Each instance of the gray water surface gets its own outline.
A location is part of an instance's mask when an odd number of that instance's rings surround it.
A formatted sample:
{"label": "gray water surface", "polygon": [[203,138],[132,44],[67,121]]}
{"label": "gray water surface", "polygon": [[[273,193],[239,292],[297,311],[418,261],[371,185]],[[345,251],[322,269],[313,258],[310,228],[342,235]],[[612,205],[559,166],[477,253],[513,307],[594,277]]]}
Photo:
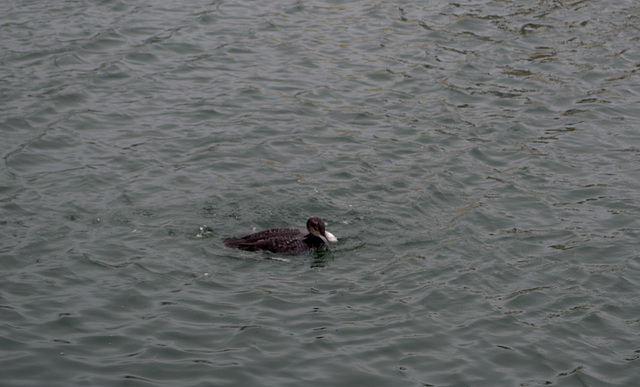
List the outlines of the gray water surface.
{"label": "gray water surface", "polygon": [[[399,1],[395,2],[247,1],[132,2],[116,1],[9,2],[0,6],[0,233],[0,378],[2,385],[325,386],[634,386],[640,375],[640,194],[640,5],[635,1]],[[224,249],[222,239],[269,227],[302,227],[310,216],[320,216],[339,240],[334,247],[288,258]]]}

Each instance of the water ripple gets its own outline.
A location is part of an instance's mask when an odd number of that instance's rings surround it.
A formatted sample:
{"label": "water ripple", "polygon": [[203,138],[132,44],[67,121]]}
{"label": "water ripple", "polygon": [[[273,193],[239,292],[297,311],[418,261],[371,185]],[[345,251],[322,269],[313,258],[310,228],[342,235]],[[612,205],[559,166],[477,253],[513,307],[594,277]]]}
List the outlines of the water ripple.
{"label": "water ripple", "polygon": [[[3,268],[0,289],[0,373],[7,384],[289,385],[310,384],[425,385],[633,385],[640,349],[638,342],[638,170],[637,5],[632,1],[421,3],[232,2],[215,1],[169,4],[105,1],[95,4],[67,2],[45,7],[35,1],[0,6],[0,126],[3,132],[0,192]],[[301,225],[311,215],[321,216],[340,240],[335,249],[283,260],[223,248],[220,240],[256,228]]]}

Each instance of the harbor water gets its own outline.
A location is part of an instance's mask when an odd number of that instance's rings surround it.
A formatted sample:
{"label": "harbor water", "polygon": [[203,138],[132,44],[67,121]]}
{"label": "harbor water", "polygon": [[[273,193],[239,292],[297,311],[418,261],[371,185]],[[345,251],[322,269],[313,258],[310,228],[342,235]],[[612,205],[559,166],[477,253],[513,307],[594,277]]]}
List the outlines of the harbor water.
{"label": "harbor water", "polygon": [[[628,0],[321,1],[317,0],[257,1],[27,1],[0,4],[0,381],[7,386],[635,386],[640,377],[640,2]],[[222,240],[273,227],[302,227],[316,215],[338,239],[332,247],[291,256],[224,248]]]}

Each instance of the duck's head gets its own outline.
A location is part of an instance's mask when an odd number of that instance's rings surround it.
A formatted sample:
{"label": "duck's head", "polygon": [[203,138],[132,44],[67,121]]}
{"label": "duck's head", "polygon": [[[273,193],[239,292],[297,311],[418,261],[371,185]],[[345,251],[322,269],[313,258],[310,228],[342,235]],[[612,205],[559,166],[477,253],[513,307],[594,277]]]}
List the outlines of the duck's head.
{"label": "duck's head", "polygon": [[317,217],[313,217],[307,220],[307,229],[311,235],[313,235],[319,238],[330,248],[333,248],[326,235],[325,225],[321,218]]}

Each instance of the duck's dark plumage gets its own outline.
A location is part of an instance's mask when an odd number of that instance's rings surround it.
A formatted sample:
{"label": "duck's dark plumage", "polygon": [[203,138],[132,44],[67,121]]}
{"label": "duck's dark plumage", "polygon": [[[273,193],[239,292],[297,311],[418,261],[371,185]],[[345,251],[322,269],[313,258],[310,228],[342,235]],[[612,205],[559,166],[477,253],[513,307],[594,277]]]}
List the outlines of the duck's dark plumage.
{"label": "duck's dark plumage", "polygon": [[307,222],[307,230],[292,228],[278,228],[270,229],[238,238],[228,238],[223,242],[226,247],[231,248],[237,248],[249,251],[257,251],[264,250],[279,254],[295,254],[325,246],[332,247],[326,236],[324,222],[319,217],[312,217]]}

